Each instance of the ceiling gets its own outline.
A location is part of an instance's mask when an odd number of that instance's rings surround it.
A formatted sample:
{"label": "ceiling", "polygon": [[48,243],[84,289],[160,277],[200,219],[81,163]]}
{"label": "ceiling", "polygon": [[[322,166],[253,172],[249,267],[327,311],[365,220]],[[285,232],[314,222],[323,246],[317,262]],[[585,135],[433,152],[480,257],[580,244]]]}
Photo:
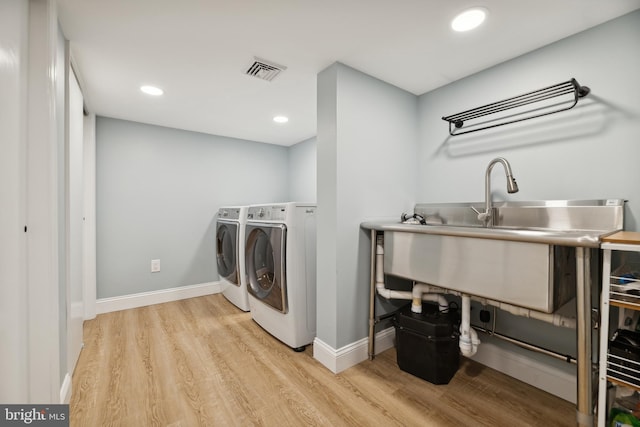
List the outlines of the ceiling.
{"label": "ceiling", "polygon": [[[639,8],[640,0],[547,0],[525,1],[501,0],[217,0],[58,0],[60,23],[66,38],[70,40],[72,60],[78,73],[88,110],[98,115],[218,135],[288,146],[316,135],[316,78],[318,73],[335,62],[340,62],[417,95],[421,94]],[[485,6],[490,12],[482,27],[468,33],[454,33],[449,26],[454,15],[470,6]],[[254,60],[254,56],[288,67],[271,82],[244,74]],[[138,90],[145,83],[161,87],[166,93],[160,97],[149,97]],[[285,124],[273,123],[272,117],[285,114],[290,120]]]}

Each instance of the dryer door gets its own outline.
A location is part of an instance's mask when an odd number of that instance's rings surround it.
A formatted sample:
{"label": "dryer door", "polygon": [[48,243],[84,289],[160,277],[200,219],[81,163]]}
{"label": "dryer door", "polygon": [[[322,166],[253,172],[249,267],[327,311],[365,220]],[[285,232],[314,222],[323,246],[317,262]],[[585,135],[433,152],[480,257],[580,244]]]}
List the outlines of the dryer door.
{"label": "dryer door", "polygon": [[288,309],[287,303],[285,269],[285,258],[286,226],[282,224],[255,224],[247,223],[246,230],[245,264],[247,279],[247,289],[249,294],[271,307],[283,313],[287,313]]}
{"label": "dryer door", "polygon": [[218,221],[216,228],[216,247],[217,269],[219,274],[229,282],[237,286],[241,285],[240,284],[237,259],[238,237],[238,223]]}

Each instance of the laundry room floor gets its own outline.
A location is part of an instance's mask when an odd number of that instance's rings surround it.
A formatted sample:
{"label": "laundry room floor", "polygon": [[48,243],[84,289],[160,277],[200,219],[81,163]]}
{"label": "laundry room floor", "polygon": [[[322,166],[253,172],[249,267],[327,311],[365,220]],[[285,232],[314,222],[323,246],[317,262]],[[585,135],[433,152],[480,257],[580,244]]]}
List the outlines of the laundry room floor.
{"label": "laundry room floor", "polygon": [[575,426],[575,405],[463,357],[460,369],[448,385],[434,385],[402,371],[397,367],[395,350],[391,349],[376,357],[335,375],[313,358],[311,345],[303,353],[296,353],[261,329],[250,317],[226,301],[221,294],[202,297],[100,315],[84,324],[85,345],[74,373],[70,414],[71,426],[163,426],[172,427],[211,426],[444,426]]}

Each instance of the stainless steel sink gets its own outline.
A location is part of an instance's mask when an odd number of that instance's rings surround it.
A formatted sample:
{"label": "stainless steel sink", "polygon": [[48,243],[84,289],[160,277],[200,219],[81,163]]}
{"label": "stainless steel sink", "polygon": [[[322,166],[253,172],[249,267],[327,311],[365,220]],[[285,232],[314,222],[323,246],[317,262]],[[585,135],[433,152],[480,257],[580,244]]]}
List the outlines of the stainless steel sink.
{"label": "stainless steel sink", "polygon": [[493,204],[494,227],[484,227],[471,207],[481,207],[483,203],[417,204],[414,211],[425,218],[427,225],[392,223],[363,223],[362,227],[384,231],[384,273],[393,275],[502,302],[546,312],[553,312],[575,296],[576,280],[575,247],[598,248],[601,237],[623,228],[624,201],[619,200],[506,202]]}
{"label": "stainless steel sink", "polygon": [[491,222],[481,223],[479,213],[483,203],[431,204],[417,204],[414,211],[425,217],[428,225],[413,225],[385,222],[366,222],[360,225],[371,232],[371,277],[369,305],[369,357],[373,358],[375,347],[376,240],[384,233],[384,272],[485,298],[549,313],[554,311],[575,294],[577,362],[577,409],[579,424],[587,424],[593,413],[592,362],[592,283],[597,283],[597,262],[591,262],[597,256],[601,237],[623,229],[624,200],[610,200],[491,203]]}
{"label": "stainless steel sink", "polygon": [[551,313],[575,296],[575,265],[574,248],[540,243],[460,236],[391,231],[384,231],[384,273],[389,274],[515,305]]}

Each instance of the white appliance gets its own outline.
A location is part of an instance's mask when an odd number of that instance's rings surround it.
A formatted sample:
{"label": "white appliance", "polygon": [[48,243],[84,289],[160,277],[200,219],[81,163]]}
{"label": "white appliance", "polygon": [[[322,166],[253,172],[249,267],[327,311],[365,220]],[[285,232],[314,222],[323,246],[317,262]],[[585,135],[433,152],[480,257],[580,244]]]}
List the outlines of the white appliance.
{"label": "white appliance", "polygon": [[247,207],[221,207],[216,216],[216,250],[217,268],[223,288],[223,295],[233,304],[245,312],[250,310],[244,271],[245,257],[244,247],[245,235],[245,226],[247,214]]}
{"label": "white appliance", "polygon": [[245,260],[246,280],[252,317],[263,329],[296,351],[303,351],[305,347],[314,340],[316,332],[316,208],[315,204],[297,203],[249,206],[247,215],[245,249]]}

